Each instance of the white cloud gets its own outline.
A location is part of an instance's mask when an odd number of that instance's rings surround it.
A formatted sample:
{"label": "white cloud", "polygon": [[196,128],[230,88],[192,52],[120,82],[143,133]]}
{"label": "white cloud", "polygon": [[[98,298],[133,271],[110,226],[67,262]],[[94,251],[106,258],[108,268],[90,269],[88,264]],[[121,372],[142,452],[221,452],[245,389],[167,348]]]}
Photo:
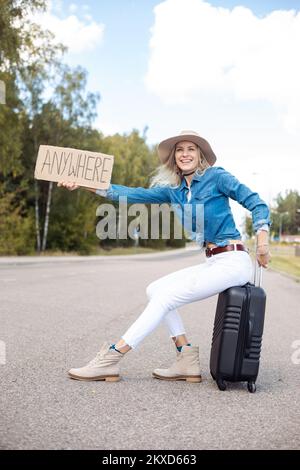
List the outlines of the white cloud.
{"label": "white cloud", "polygon": [[150,57],[147,74],[145,80],[148,90],[160,97],[164,102],[171,104],[192,102],[199,95],[219,96],[223,101],[231,100],[240,101],[260,101],[270,103],[278,114],[285,129],[294,134],[300,129],[300,63],[298,59],[300,55],[300,11],[274,11],[262,18],[256,16],[250,9],[240,6],[230,9],[215,7],[202,0],[167,0],[155,7],[155,18],[150,45]]}
{"label": "white cloud", "polygon": [[76,10],[76,4],[71,4],[70,7],[72,14],[64,18],[55,14],[56,5],[49,1],[48,7],[46,12],[37,14],[33,19],[45,29],[47,29],[54,33],[57,41],[66,45],[71,53],[80,53],[93,49],[102,43],[105,25],[96,22],[86,15],[83,20],[79,19],[74,13]]}
{"label": "white cloud", "polygon": [[78,10],[78,6],[75,4],[73,3],[69,5],[69,11],[72,13],[76,12]]}

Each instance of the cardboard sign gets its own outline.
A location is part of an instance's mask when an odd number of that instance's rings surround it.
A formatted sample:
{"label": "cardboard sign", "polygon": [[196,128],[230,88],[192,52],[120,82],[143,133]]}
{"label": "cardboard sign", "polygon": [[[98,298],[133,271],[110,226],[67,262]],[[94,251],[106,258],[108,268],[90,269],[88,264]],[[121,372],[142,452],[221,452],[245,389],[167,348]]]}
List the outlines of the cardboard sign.
{"label": "cardboard sign", "polygon": [[34,178],[39,179],[57,182],[61,181],[74,182],[80,186],[89,187],[97,189],[108,189],[110,182],[112,172],[114,156],[91,151],[44,145],[40,145],[35,169]]}

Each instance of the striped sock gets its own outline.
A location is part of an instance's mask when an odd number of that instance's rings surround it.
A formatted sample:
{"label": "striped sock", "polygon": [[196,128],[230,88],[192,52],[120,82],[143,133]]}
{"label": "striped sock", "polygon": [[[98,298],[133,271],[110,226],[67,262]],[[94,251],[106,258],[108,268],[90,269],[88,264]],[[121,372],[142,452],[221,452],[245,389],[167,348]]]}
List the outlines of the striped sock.
{"label": "striped sock", "polygon": [[120,354],[124,354],[122,352],[118,350],[115,346],[115,344],[112,344],[109,349],[112,349],[120,353]]}
{"label": "striped sock", "polygon": [[[177,349],[180,353],[181,351],[183,346],[176,346]],[[185,345],[187,346],[191,346],[191,344],[189,343],[187,344]]]}

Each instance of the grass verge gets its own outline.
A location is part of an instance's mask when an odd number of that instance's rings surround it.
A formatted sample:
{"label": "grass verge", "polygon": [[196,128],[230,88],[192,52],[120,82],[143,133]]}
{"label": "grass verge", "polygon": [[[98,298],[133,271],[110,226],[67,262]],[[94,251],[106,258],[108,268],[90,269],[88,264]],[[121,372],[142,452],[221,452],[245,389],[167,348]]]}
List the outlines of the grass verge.
{"label": "grass verge", "polygon": [[[270,269],[293,277],[298,282],[300,282],[300,256],[296,256],[296,246],[287,244],[271,243],[270,246],[271,260],[269,264]],[[252,257],[254,258],[254,247],[253,243],[248,243],[249,249],[250,247]]]}

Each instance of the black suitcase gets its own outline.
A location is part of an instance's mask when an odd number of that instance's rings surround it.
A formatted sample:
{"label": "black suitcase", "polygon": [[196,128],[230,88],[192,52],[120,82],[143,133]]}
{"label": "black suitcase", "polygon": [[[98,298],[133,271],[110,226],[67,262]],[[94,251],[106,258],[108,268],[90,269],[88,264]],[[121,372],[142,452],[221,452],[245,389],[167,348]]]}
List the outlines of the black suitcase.
{"label": "black suitcase", "polygon": [[232,287],[219,294],[216,311],[213,333],[210,360],[210,371],[220,390],[226,390],[226,385],[225,381],[235,382],[242,381],[247,381],[248,389],[253,394],[256,390],[255,382],[258,374],[264,322],[266,299],[266,295],[264,291],[261,287],[262,267],[259,268],[260,273],[258,286],[256,285],[257,271],[257,261],[255,267],[255,271],[254,284],[250,283],[240,287]]}

